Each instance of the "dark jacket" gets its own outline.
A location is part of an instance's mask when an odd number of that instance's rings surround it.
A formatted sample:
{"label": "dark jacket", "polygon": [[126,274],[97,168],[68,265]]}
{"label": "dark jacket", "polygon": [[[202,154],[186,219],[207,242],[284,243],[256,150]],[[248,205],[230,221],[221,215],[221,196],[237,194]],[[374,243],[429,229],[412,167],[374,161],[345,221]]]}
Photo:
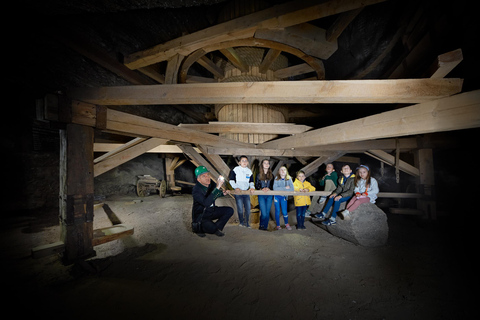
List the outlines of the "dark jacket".
{"label": "dark jacket", "polygon": [[212,181],[208,187],[204,186],[198,182],[195,185],[192,190],[193,201],[192,214],[192,222],[199,222],[200,216],[204,210],[213,212],[215,209],[215,200],[223,195],[223,191],[216,188],[216,183]]}
{"label": "dark jacket", "polygon": [[347,179],[343,174],[338,180],[338,184],[337,188],[332,192],[334,193],[343,197],[341,198],[349,197],[353,196],[354,192],[355,186],[354,182],[355,174],[351,174]]}
{"label": "dark jacket", "polygon": [[271,180],[260,180],[260,174],[257,174],[257,176],[255,182],[255,189],[257,190],[261,190],[264,188],[268,188],[271,190],[273,190],[273,183],[274,179],[273,176]]}

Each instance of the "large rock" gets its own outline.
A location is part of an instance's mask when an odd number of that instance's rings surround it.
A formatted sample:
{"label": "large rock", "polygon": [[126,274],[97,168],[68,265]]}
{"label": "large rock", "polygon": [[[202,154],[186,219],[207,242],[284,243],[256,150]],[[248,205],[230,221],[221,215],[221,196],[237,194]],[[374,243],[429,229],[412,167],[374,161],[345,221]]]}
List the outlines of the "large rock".
{"label": "large rock", "polygon": [[386,214],[374,204],[370,203],[363,203],[350,215],[350,220],[343,220],[337,215],[337,222],[335,225],[329,226],[320,225],[331,234],[356,244],[368,247],[376,247],[385,245],[388,238],[388,226]]}

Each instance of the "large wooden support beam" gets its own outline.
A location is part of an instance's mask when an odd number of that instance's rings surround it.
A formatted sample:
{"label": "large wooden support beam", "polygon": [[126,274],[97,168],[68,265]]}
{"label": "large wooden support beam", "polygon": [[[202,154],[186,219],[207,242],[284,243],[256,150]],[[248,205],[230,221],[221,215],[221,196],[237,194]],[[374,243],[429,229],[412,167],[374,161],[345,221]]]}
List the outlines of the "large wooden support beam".
{"label": "large wooden support beam", "polygon": [[382,150],[369,150],[365,152],[365,153],[370,156],[390,165],[391,166],[398,166],[398,169],[407,173],[413,176],[419,176],[419,169],[409,164],[402,160],[398,160],[398,164],[395,156],[389,154]]}
{"label": "large wooden support beam", "polygon": [[192,129],[210,133],[237,133],[260,134],[282,134],[287,135],[301,133],[309,130],[313,128],[305,125],[299,125],[292,123],[259,123],[237,122],[209,122],[209,124],[179,124],[180,127]]}
{"label": "large wooden support beam", "polygon": [[100,105],[154,105],[177,104],[239,104],[262,103],[279,103],[283,104],[296,103],[419,103],[449,96],[461,91],[463,79],[401,79],[399,80],[366,80],[298,81],[207,83],[137,86],[127,86],[92,88],[79,88],[71,90],[72,99]]}
{"label": "large wooden support beam", "polygon": [[291,147],[302,148],[332,144],[336,143],[360,141],[383,138],[387,138],[429,133],[464,129],[480,127],[480,90],[476,90],[449,97],[394,110],[327,127],[264,143],[258,146],[262,148],[273,149],[287,149]]}
{"label": "large wooden support beam", "polygon": [[214,135],[190,129],[184,128],[153,120],[110,109],[76,101],[72,103],[72,122],[75,123],[95,127],[104,130],[139,137],[151,137],[190,143],[199,143],[211,146],[223,146],[252,147],[254,145],[224,138]]}
{"label": "large wooden support beam", "polygon": [[65,130],[61,130],[60,141],[60,169],[59,214],[61,230],[60,241],[64,243],[64,251],[62,259],[65,264],[70,264],[80,259],[84,259],[89,258],[95,255],[92,242],[93,238],[93,204],[94,200],[93,167],[93,144],[94,130],[90,127],[74,124],[68,124]]}
{"label": "large wooden support beam", "polygon": [[131,54],[125,58],[125,65],[131,69],[135,69],[163,61],[167,60],[178,53],[187,55],[194,51],[207,45],[227,41],[238,39],[243,39],[252,37],[257,29],[265,29],[269,28],[278,29],[287,27],[333,15],[384,1],[385,0],[331,0],[322,2],[314,1],[294,1],[276,6],[216,25],[181,37],[156,46],[149,49]]}
{"label": "large wooden support beam", "polygon": [[151,138],[147,140],[134,145],[129,148],[119,152],[112,156],[107,158],[104,160],[99,162],[94,165],[94,176],[96,177],[124,163],[145,153],[154,148],[167,142],[167,140],[158,138]]}

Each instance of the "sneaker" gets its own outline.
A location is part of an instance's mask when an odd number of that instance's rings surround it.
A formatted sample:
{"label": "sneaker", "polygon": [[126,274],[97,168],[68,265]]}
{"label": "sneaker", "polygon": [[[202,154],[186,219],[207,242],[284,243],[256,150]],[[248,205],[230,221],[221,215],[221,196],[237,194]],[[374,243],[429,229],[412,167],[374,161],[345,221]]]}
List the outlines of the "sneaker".
{"label": "sneaker", "polygon": [[316,214],[315,213],[314,218],[321,219],[325,219],[326,217],[324,213],[322,212]]}
{"label": "sneaker", "polygon": [[291,226],[288,224],[286,224],[285,227],[287,230],[292,230]]}
{"label": "sneaker", "polygon": [[342,212],[338,212],[338,215],[344,220],[350,220],[350,212],[347,210],[343,210]]}
{"label": "sneaker", "polygon": [[280,226],[276,226],[275,229],[276,230],[281,230],[281,227]]}
{"label": "sneaker", "polygon": [[237,226],[241,227],[245,227],[246,226],[242,223],[241,223]]}
{"label": "sneaker", "polygon": [[323,220],[322,224],[328,226],[334,225],[336,224],[336,220],[328,219],[324,221]]}

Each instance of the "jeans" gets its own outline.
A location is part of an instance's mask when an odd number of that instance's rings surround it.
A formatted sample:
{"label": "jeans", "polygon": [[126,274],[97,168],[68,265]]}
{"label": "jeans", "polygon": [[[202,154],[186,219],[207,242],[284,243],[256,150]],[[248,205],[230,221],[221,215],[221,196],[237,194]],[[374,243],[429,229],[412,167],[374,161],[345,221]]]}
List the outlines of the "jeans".
{"label": "jeans", "polygon": [[284,220],[285,224],[289,224],[288,223],[287,200],[285,196],[277,195],[275,195],[274,198],[275,211],[275,215],[276,225],[280,227],[280,211],[282,211],[282,213]]}
{"label": "jeans", "polygon": [[[215,207],[214,211],[205,211],[201,221],[203,232],[206,233],[213,234],[218,230],[222,231],[229,219],[234,213],[233,208],[229,207]],[[218,220],[214,223],[213,220]]]}
{"label": "jeans", "polygon": [[305,215],[307,208],[307,206],[296,206],[296,212],[297,224],[297,228],[303,228],[305,227],[304,223],[305,219]]}
{"label": "jeans", "polygon": [[343,197],[341,198],[337,201],[333,200],[336,198],[334,196],[327,201],[327,203],[322,211],[325,215],[325,217],[333,203],[333,208],[332,213],[330,219],[335,220],[336,220],[337,213],[339,209],[341,203],[348,201],[351,197]]}
{"label": "jeans", "polygon": [[234,195],[236,201],[237,209],[238,216],[240,224],[248,227],[249,225],[249,220],[250,212],[251,208],[250,195]]}
{"label": "jeans", "polygon": [[273,197],[272,195],[266,196],[258,195],[258,199],[260,210],[260,223],[259,228],[263,230],[267,230],[270,217],[270,210],[272,205]]}

